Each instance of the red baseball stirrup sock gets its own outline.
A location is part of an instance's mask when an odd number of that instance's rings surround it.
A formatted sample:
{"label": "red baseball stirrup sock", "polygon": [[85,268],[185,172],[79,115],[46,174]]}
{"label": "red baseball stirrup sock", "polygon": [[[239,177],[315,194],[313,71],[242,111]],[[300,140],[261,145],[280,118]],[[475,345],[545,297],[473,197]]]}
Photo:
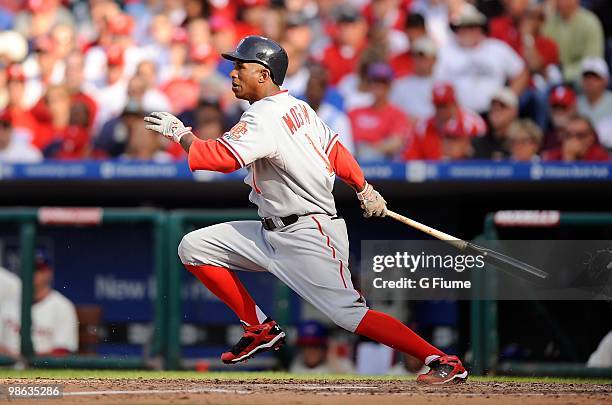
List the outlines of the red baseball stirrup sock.
{"label": "red baseball stirrup sock", "polygon": [[227,268],[209,265],[198,265],[200,266],[185,265],[186,269],[196,276],[205,286],[221,300],[230,307],[240,320],[250,325],[257,325],[262,323],[266,316],[260,311],[261,322],[258,317],[256,304],[235,273]]}
{"label": "red baseball stirrup sock", "polygon": [[427,342],[406,326],[396,319],[384,313],[372,310],[368,310],[366,314],[358,326],[355,332],[361,335],[400,351],[411,355],[425,362],[426,358],[432,355],[440,356],[444,356],[445,354]]}

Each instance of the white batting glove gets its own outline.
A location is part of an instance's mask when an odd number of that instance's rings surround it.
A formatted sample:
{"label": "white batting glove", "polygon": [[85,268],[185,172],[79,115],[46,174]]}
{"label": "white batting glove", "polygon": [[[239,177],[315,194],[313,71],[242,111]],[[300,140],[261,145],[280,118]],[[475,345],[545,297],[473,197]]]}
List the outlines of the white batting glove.
{"label": "white batting glove", "polygon": [[148,123],[144,128],[158,132],[167,138],[179,144],[181,138],[186,134],[191,133],[192,127],[185,127],[181,121],[173,115],[167,112],[153,112],[144,118],[144,121]]}
{"label": "white batting glove", "polygon": [[364,217],[368,218],[373,216],[376,217],[382,217],[386,216],[386,202],[379,192],[375,190],[367,181],[365,187],[363,191],[357,193],[357,197],[361,202],[361,207],[364,211]]}

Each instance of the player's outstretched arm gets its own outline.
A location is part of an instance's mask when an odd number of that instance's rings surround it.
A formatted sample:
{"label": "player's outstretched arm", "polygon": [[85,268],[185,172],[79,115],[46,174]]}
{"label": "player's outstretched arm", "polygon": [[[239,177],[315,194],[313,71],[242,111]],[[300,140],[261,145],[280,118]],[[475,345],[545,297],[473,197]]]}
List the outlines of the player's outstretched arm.
{"label": "player's outstretched arm", "polygon": [[232,153],[223,145],[215,140],[201,140],[194,136],[190,127],[185,127],[181,121],[170,113],[164,112],[154,112],[144,118],[146,123],[145,128],[155,131],[161,134],[165,137],[181,145],[188,154],[188,161],[191,171],[202,170],[216,171],[224,173],[229,173],[239,169],[241,165]]}
{"label": "player's outstretched arm", "polygon": [[337,176],[354,189],[361,204],[365,217],[382,216],[386,216],[386,202],[382,196],[366,181],[362,170],[353,156],[340,142],[336,142],[327,156]]}

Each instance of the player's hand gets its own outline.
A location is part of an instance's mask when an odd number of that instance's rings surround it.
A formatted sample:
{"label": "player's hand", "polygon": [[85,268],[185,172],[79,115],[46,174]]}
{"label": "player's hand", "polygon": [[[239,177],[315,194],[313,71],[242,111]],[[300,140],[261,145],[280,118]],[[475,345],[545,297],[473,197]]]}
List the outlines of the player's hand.
{"label": "player's hand", "polygon": [[368,218],[373,216],[376,217],[382,217],[386,216],[386,202],[379,192],[375,190],[367,181],[365,187],[362,191],[357,193],[357,197],[361,202],[361,207],[364,211],[364,217]]}
{"label": "player's hand", "polygon": [[192,127],[185,127],[181,121],[173,115],[167,112],[152,112],[143,119],[147,123],[144,128],[158,132],[167,138],[175,142],[179,143],[181,138],[186,134],[191,133]]}

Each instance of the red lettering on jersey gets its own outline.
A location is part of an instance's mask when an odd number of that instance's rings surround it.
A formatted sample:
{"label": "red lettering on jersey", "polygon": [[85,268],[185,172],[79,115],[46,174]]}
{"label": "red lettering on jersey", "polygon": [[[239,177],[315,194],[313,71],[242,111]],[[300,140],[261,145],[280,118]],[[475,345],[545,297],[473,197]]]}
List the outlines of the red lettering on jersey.
{"label": "red lettering on jersey", "polygon": [[297,111],[295,107],[292,107],[290,111],[293,118],[297,125],[297,128],[300,128],[303,124],[304,123],[302,118],[298,111]]}
{"label": "red lettering on jersey", "polygon": [[295,131],[297,131],[296,125],[295,123],[290,116],[288,112],[287,114],[286,114],[282,117],[284,122],[292,135],[293,135]]}
{"label": "red lettering on jersey", "polygon": [[305,105],[300,105],[301,110],[303,117],[304,115],[305,120],[309,125],[310,123],[310,118],[307,109]]}
{"label": "red lettering on jersey", "polygon": [[238,140],[241,136],[247,133],[247,126],[246,122],[240,121],[230,129],[229,133],[230,137],[234,140]]}

